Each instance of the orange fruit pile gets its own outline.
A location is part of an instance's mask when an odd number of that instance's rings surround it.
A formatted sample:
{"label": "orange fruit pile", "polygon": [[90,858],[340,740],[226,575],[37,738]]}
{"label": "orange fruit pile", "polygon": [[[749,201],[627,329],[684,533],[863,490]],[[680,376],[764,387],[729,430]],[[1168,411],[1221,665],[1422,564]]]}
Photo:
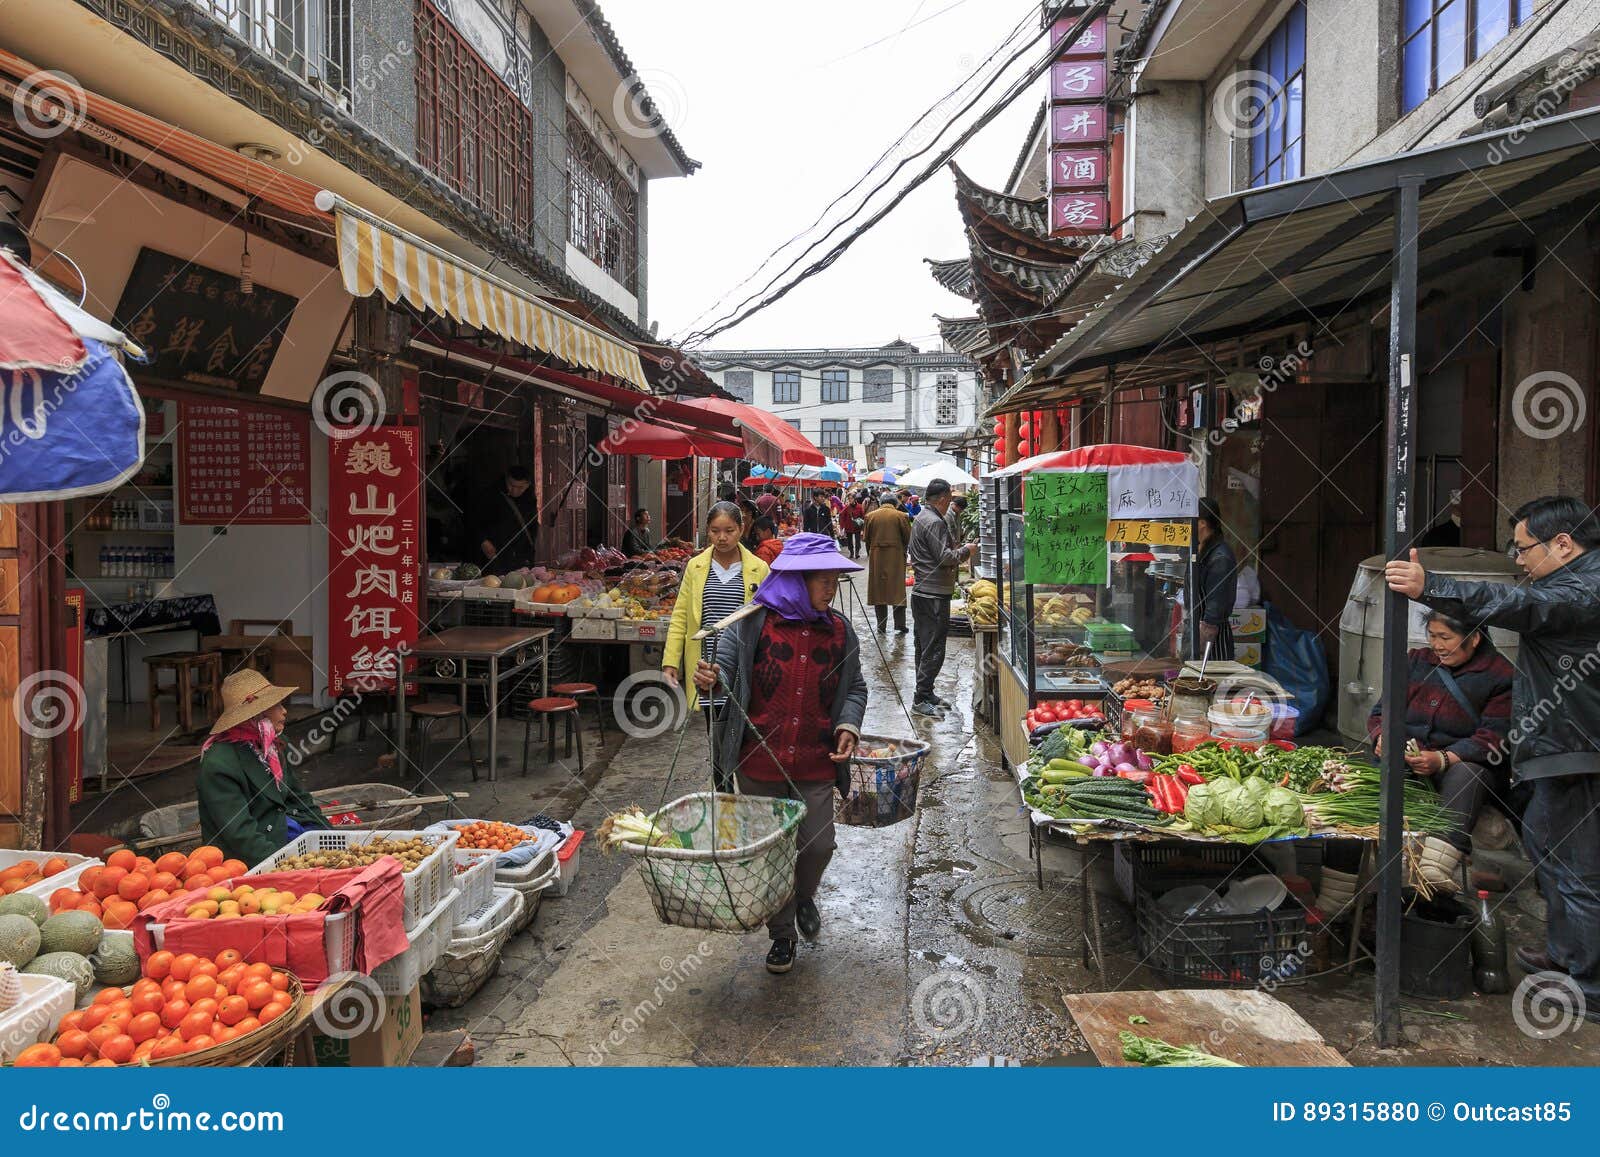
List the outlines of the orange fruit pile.
{"label": "orange fruit pile", "polygon": [[455,829],[461,834],[457,846],[462,849],[506,851],[528,841],[532,838],[522,829],[514,825],[492,821],[481,821]]}
{"label": "orange fruit pile", "polygon": [[127,990],[111,987],[101,990],[87,1008],[65,1014],[52,1041],[28,1046],[14,1060],[15,1067],[103,1067],[196,1053],[240,1038],[285,1015],[293,1005],[288,974],[265,963],[245,963],[237,950],[227,949],[210,959],[186,953],[153,952],[145,962],[144,976]]}
{"label": "orange fruit pile", "polygon": [[33,860],[23,860],[0,871],[0,894],[12,894],[67,870],[69,864],[64,858],[57,856],[45,860],[43,864]]}
{"label": "orange fruit pile", "polygon": [[170,852],[153,861],[124,848],[108,855],[105,865],[86,868],[79,877],[77,888],[59,888],[50,895],[49,906],[51,913],[77,909],[87,911],[101,919],[107,928],[120,929],[131,927],[136,914],[178,894],[245,875],[249,868],[242,861],[226,859],[221,849],[207,845],[188,853]]}
{"label": "orange fruit pile", "polygon": [[197,919],[234,919],[258,914],[268,916],[310,912],[321,906],[326,901],[322,895],[312,892],[300,896],[269,886],[258,888],[248,884],[239,884],[231,890],[220,886],[211,888],[202,899],[196,901],[184,912],[187,917]]}

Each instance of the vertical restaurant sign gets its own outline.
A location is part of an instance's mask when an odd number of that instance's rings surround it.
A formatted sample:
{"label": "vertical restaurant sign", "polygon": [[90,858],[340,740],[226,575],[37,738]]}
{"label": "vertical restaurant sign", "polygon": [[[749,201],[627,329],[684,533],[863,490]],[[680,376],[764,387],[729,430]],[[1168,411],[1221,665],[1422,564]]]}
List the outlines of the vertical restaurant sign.
{"label": "vertical restaurant sign", "polygon": [[329,438],[328,576],[330,693],[335,696],[392,687],[402,657],[417,641],[419,620],[421,480],[418,427],[382,426]]}
{"label": "vertical restaurant sign", "polygon": [[1050,121],[1051,167],[1050,227],[1054,237],[1107,233],[1112,227],[1112,207],[1109,202],[1109,163],[1106,149],[1083,147],[1107,144],[1110,136],[1108,45],[1108,25],[1105,16],[1096,17],[1075,39],[1066,39],[1081,18],[1081,11],[1063,13],[1051,26],[1051,42],[1056,54],[1050,72]]}
{"label": "vertical restaurant sign", "polygon": [[1109,550],[1106,538],[1108,518],[1108,475],[1103,471],[1035,471],[1025,478],[1024,507],[1025,581],[1031,584],[1058,585],[1105,585],[1109,580]]}
{"label": "vertical restaurant sign", "polygon": [[303,524],[310,522],[310,425],[307,413],[264,408],[184,401],[179,404],[178,448],[179,458],[178,521],[188,525]]}

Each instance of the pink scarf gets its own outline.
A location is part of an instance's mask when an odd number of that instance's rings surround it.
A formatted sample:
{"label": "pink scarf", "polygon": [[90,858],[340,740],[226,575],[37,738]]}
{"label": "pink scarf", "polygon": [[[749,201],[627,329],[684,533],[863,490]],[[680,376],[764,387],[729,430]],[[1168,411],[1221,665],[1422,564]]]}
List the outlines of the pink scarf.
{"label": "pink scarf", "polygon": [[267,719],[259,718],[235,726],[227,731],[209,736],[202,745],[202,756],[211,745],[218,741],[239,743],[250,747],[270,770],[277,785],[282,786],[284,774],[277,750],[275,730]]}

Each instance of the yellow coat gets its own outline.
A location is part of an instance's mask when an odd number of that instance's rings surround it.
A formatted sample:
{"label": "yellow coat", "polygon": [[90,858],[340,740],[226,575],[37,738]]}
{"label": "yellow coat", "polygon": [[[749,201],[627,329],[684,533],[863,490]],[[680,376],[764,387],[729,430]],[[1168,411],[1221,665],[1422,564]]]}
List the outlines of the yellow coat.
{"label": "yellow coat", "polygon": [[[710,573],[712,550],[708,547],[686,564],[668,631],[663,658],[663,669],[678,669],[691,709],[697,706],[698,694],[693,682],[693,675],[700,660],[701,643],[691,637],[702,629],[702,610],[704,589]],[[742,574],[746,587],[746,601],[753,597],[756,589],[769,573],[768,564],[741,545]]]}

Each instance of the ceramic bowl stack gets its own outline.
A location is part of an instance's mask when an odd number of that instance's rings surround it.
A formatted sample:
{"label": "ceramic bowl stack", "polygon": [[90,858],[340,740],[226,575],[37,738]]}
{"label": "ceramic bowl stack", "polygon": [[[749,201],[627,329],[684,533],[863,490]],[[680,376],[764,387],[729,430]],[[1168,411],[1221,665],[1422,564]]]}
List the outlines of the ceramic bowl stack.
{"label": "ceramic bowl stack", "polygon": [[1323,914],[1326,921],[1333,921],[1353,912],[1354,902],[1361,888],[1360,875],[1323,867],[1321,874],[1321,889],[1316,900],[1316,906]]}

